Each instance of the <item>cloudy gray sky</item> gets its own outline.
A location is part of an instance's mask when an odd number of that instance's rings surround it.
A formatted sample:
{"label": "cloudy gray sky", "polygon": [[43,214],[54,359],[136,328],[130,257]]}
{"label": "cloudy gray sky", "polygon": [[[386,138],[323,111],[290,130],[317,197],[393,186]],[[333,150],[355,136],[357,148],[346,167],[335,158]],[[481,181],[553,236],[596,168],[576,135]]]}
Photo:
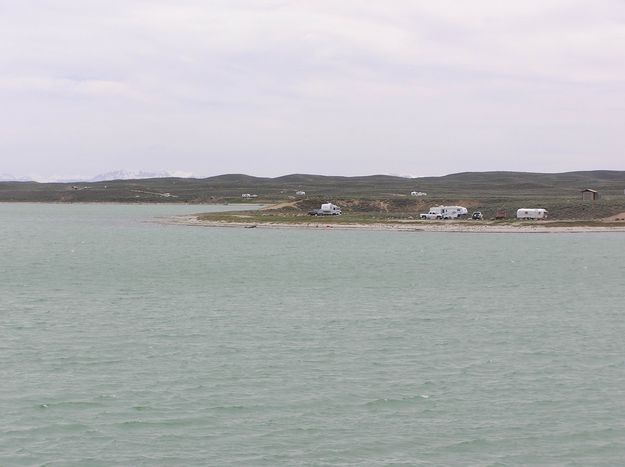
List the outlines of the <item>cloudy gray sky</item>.
{"label": "cloudy gray sky", "polygon": [[600,168],[625,170],[625,2],[621,0],[435,0],[4,0],[0,0],[0,172],[43,177],[89,175],[116,169],[184,171],[203,176],[236,172],[267,176],[299,172],[350,175],[381,173],[433,175],[472,170],[568,171]]}

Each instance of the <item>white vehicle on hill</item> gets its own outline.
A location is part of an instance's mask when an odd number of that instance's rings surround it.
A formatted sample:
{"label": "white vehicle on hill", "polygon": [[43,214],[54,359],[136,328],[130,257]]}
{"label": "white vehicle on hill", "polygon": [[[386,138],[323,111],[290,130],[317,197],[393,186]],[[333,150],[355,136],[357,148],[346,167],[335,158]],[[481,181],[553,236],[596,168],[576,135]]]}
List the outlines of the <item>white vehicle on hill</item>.
{"label": "white vehicle on hill", "polygon": [[321,205],[320,214],[323,215],[341,215],[342,213],[341,209],[337,206],[331,203],[325,203]]}
{"label": "white vehicle on hill", "polygon": [[440,206],[436,207],[431,207],[428,213],[420,214],[420,218],[429,220],[436,219],[453,219],[464,218],[468,213],[467,208],[460,206]]}
{"label": "white vehicle on hill", "polygon": [[331,203],[322,204],[320,209],[314,209],[308,212],[309,215],[314,216],[342,215],[341,209],[337,206]]}
{"label": "white vehicle on hill", "polygon": [[517,219],[531,219],[535,220],[542,219],[546,219],[548,216],[548,210],[541,208],[522,208],[517,210]]}
{"label": "white vehicle on hill", "polygon": [[428,213],[424,213],[420,214],[420,218],[425,220],[442,219],[442,206],[438,207],[431,207]]}

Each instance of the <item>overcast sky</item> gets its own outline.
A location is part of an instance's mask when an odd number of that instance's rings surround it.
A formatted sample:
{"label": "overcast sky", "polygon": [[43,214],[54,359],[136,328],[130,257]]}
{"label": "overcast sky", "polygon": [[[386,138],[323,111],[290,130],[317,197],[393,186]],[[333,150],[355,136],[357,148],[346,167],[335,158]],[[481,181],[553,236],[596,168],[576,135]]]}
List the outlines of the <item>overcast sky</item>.
{"label": "overcast sky", "polygon": [[45,177],[91,175],[116,169],[182,171],[201,176],[231,173],[271,176],[293,173],[437,175],[462,171],[513,170],[554,172],[593,169],[625,169],[625,1],[621,0],[388,0],[0,0],[0,173]]}

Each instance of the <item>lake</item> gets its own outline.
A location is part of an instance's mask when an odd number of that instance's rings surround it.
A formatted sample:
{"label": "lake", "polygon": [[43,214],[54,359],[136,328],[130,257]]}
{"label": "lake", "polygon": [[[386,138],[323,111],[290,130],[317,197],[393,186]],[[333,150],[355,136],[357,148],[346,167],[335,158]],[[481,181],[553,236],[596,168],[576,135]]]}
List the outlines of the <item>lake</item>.
{"label": "lake", "polygon": [[625,457],[625,233],[546,234],[498,234],[214,228],[163,225],[152,221],[157,217],[229,209],[233,206],[0,204],[0,465],[94,466],[117,465],[175,466],[306,465],[619,465]]}

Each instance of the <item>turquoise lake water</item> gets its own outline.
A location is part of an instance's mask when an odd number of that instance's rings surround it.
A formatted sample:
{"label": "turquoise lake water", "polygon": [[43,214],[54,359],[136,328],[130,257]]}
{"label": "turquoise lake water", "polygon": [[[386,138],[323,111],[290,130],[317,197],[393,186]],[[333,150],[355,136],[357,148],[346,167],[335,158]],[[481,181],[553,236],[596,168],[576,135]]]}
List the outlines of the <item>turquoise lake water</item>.
{"label": "turquoise lake water", "polygon": [[482,234],[205,228],[165,225],[147,222],[159,216],[223,209],[228,207],[88,205],[0,204],[0,465],[94,466],[401,465],[623,465],[625,458],[625,235],[621,233],[553,234]]}

